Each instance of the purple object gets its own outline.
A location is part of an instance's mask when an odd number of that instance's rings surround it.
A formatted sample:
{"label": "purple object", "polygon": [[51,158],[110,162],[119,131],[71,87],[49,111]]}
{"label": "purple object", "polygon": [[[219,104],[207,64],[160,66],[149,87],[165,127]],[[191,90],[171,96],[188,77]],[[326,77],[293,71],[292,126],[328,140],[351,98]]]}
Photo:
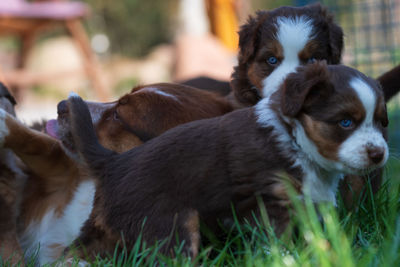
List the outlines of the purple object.
{"label": "purple object", "polygon": [[75,1],[62,1],[42,2],[32,3],[22,0],[0,0],[0,17],[17,17],[24,18],[47,19],[53,19],[60,20],[67,19],[84,16],[90,11],[87,5],[83,3]]}

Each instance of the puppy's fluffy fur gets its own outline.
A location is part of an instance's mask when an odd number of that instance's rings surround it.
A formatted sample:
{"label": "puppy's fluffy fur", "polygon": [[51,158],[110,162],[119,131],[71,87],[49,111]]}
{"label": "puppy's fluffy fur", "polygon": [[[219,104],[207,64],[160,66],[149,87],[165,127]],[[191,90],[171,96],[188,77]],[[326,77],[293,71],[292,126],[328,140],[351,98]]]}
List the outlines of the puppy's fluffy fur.
{"label": "puppy's fluffy fur", "polygon": [[[1,148],[0,151],[0,257],[2,261],[16,264],[22,260],[22,251],[18,241],[17,232],[17,217],[19,213],[18,205],[23,183],[25,179],[25,175],[20,168],[18,160],[12,151],[8,149]],[[8,112],[10,116],[15,116],[14,106],[16,102],[5,86],[0,82],[0,117],[4,118]],[[0,131],[5,131],[5,127],[0,126]],[[4,142],[0,136],[0,143]]]}

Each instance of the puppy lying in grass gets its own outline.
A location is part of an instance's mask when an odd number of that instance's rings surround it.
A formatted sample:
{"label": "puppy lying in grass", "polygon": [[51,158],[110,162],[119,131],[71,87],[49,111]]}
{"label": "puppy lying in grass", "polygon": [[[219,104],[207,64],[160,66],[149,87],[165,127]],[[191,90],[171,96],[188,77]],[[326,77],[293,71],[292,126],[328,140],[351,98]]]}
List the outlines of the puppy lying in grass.
{"label": "puppy lying in grass", "polygon": [[254,107],[238,110],[220,117],[192,122],[176,127],[140,146],[121,154],[108,150],[99,144],[87,106],[76,94],[68,99],[72,135],[78,151],[97,181],[95,201],[92,212],[75,243],[79,257],[111,254],[117,244],[123,241],[128,249],[132,248],[140,234],[148,244],[171,237],[162,248],[163,253],[169,253],[176,244],[175,236],[184,241],[184,249],[191,257],[196,257],[200,241],[199,222],[203,222],[211,229],[215,229],[219,222],[232,220],[232,204],[239,219],[251,218],[253,212],[258,215],[257,197],[262,199],[273,226],[278,235],[284,231],[289,221],[287,196],[282,187],[283,181],[278,177],[281,172],[287,173],[293,182],[301,185],[300,194],[310,196],[315,203],[328,201],[334,204],[338,182],[347,174],[365,174],[384,165],[388,157],[385,129],[388,123],[383,93],[378,83],[355,70],[341,65],[328,66],[323,61],[300,67],[286,78],[282,85],[274,90]]}

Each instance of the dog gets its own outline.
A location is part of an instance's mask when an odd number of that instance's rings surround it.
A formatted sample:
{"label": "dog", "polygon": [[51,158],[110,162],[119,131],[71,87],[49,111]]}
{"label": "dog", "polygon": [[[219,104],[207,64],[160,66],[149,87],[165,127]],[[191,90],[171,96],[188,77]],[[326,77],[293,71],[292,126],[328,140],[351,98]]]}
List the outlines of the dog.
{"label": "dog", "polygon": [[[59,141],[41,132],[28,127],[16,119],[13,107],[16,103],[5,87],[0,87],[1,91],[0,128],[0,135],[1,151],[0,204],[1,213],[0,220],[0,247],[4,247],[3,259],[12,254],[16,256],[11,263],[16,265],[19,261],[23,264],[24,253],[29,262],[39,249],[34,241],[40,242],[42,246],[39,255],[40,260],[57,250],[61,253],[65,246],[72,242],[66,237],[78,235],[80,228],[75,225],[80,220],[78,211],[85,208],[83,196],[78,201],[73,199],[74,187],[84,188],[84,175],[78,173],[78,167],[72,159],[66,155]],[[84,189],[82,196],[88,195],[86,200],[90,203],[93,197]],[[34,127],[41,131],[44,123],[35,123]],[[67,217],[66,223],[62,221]],[[90,213],[90,209],[84,213]],[[52,234],[57,236],[52,238]]]}
{"label": "dog", "polygon": [[[34,255],[40,243],[39,260],[41,264],[54,261],[73,238],[77,236],[80,227],[90,213],[94,186],[93,181],[80,170],[69,131],[69,123],[64,119],[68,114],[68,109],[64,101],[58,105],[59,117],[57,121],[49,121],[46,128],[49,134],[61,140],[63,145],[58,141],[44,135],[40,135],[10,117],[6,120],[11,129],[5,145],[19,153],[27,166],[35,175],[35,179],[30,179],[31,184],[26,194],[32,197],[26,197],[23,205],[24,215],[21,239],[24,248],[28,251],[27,255]],[[118,152],[122,152],[149,140],[169,129],[185,122],[203,118],[221,115],[232,110],[234,104],[229,105],[226,100],[211,94],[204,95],[192,89],[175,85],[150,85],[134,89],[131,93],[115,102],[107,103],[90,103],[90,109],[100,141],[104,146]],[[85,191],[89,192],[84,199],[86,215],[79,216],[79,220],[67,223],[66,216],[74,204]],[[293,14],[303,15],[303,8],[288,8],[288,10],[296,10],[285,13],[271,13],[271,19],[285,18],[289,19]],[[323,8],[317,9],[315,14],[307,13],[312,18],[322,18],[326,12]],[[56,231],[62,227],[68,231]],[[336,41],[339,45],[342,36]],[[320,40],[324,35],[317,35]],[[331,57],[327,54],[320,57]],[[12,138],[22,135],[23,138]],[[167,88],[173,86],[176,90]],[[60,161],[65,165],[60,167]]]}
{"label": "dog", "polygon": [[314,4],[297,8],[289,7],[282,7],[269,11],[259,11],[255,16],[248,19],[247,23],[242,26],[239,32],[239,47],[238,64],[234,69],[232,76],[231,86],[236,98],[242,106],[254,105],[273,88],[279,85],[280,81],[289,73],[293,71],[297,66],[324,59],[330,64],[340,64],[343,47],[343,30],[334,22],[333,17],[327,10],[319,4]]}
{"label": "dog", "polygon": [[[239,47],[238,64],[234,69],[230,83],[234,97],[229,98],[235,100],[233,106],[238,107],[253,106],[277,87],[284,78],[298,66],[317,60],[325,59],[330,64],[340,64],[343,48],[343,30],[334,22],[333,15],[328,12],[326,8],[317,3],[312,5],[297,8],[289,7],[282,7],[269,11],[259,11],[255,16],[251,16],[239,31]],[[362,194],[366,189],[367,178],[353,175],[345,178],[342,187],[341,194],[347,208],[353,208]],[[397,67],[380,76],[377,80],[382,84],[386,102],[400,90],[400,66]],[[382,170],[378,170],[370,174],[371,189],[374,193],[378,191],[382,182]]]}
{"label": "dog", "polygon": [[[191,121],[218,116],[234,110],[227,100],[215,94],[188,86],[177,84],[160,83],[151,85],[136,87],[129,93],[121,97],[117,101],[105,103],[88,102],[99,139],[104,146],[114,151],[121,152],[128,150],[133,147],[141,144],[180,124]],[[58,105],[58,117],[57,121],[49,121],[47,125],[47,132],[52,136],[61,140],[64,146],[70,149],[68,151],[74,151],[68,124],[68,108],[65,101],[61,101]]]}
{"label": "dog", "polygon": [[[297,66],[305,64],[310,61],[325,59],[330,64],[340,64],[343,50],[343,31],[334,21],[333,15],[328,12],[326,8],[317,3],[310,5],[296,8],[292,7],[282,7],[269,11],[260,11],[254,16],[250,16],[246,24],[242,26],[239,32],[239,45],[238,64],[234,69],[230,86],[239,106],[254,106],[269,89],[275,86],[274,84]],[[396,67],[377,78],[382,86],[387,103],[400,89],[400,65]],[[190,85],[204,87],[204,81],[208,80],[203,77],[200,81],[194,80]],[[208,82],[214,91],[216,83]]]}
{"label": "dog", "polygon": [[[20,169],[18,160],[14,154],[9,149],[0,149],[0,233],[0,261],[14,265],[20,262],[22,265],[23,253],[18,241],[17,230],[17,217],[19,212],[18,205],[20,192],[26,175]],[[16,101],[4,85],[5,84],[0,83],[0,116],[4,117],[6,112],[11,116],[15,116],[14,106],[16,105]],[[2,141],[0,138],[0,144]]]}
{"label": "dog", "polygon": [[[4,116],[0,120],[2,124],[1,138],[3,147],[12,150],[24,164],[24,169],[28,176],[22,194],[19,219],[20,228],[19,239],[27,259],[37,254],[37,263],[41,265],[53,262],[61,256],[63,251],[78,235],[81,227],[88,217],[91,211],[95,188],[93,179],[87,175],[82,165],[77,161],[72,142],[70,142],[68,132],[64,131],[65,126],[64,122],[68,111],[64,101],[58,105],[59,123],[49,120],[46,126],[48,135],[30,128],[3,111]],[[176,125],[189,121],[221,115],[233,110],[228,102],[223,98],[205,91],[181,85],[171,84],[155,84],[136,88],[116,101],[109,103],[90,103],[92,113],[96,119],[97,133],[103,145],[118,152],[127,150],[142,143]],[[170,116],[165,118],[166,111]]]}
{"label": "dog", "polygon": [[[279,236],[289,221],[285,213],[287,203],[281,205],[280,200],[284,198],[278,173],[285,172],[293,180],[301,184],[301,194],[309,197],[316,203],[324,201],[336,203],[335,196],[339,180],[346,174],[359,174],[383,167],[388,157],[385,129],[388,123],[383,93],[378,83],[355,70],[341,65],[331,66],[318,62],[301,68],[288,76],[281,87],[277,88],[254,107],[238,110],[220,117],[196,121],[178,126],[142,145],[123,153],[116,153],[99,144],[89,111],[83,100],[76,95],[70,96],[68,103],[73,138],[79,153],[97,181],[95,203],[89,219],[85,224],[79,237],[74,243],[79,257],[101,255],[113,252],[116,245],[122,243],[122,235],[128,250],[133,247],[140,235],[148,245],[167,238],[177,236],[184,241],[183,246],[188,255],[196,257],[200,243],[199,224],[200,220],[212,228],[220,221],[232,219],[231,204],[239,218],[250,218],[253,210],[257,213],[257,196],[263,200],[271,221]],[[160,250],[168,254],[177,244],[173,238],[168,240]]]}

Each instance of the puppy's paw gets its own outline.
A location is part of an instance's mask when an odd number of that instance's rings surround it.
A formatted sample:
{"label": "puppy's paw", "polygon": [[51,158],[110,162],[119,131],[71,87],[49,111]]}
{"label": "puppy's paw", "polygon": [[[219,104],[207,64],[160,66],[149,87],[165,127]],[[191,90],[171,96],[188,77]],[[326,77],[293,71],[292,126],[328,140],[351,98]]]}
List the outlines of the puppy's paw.
{"label": "puppy's paw", "polygon": [[6,123],[6,119],[8,115],[6,111],[2,109],[0,109],[0,146],[3,146],[5,138],[9,134],[9,130]]}

